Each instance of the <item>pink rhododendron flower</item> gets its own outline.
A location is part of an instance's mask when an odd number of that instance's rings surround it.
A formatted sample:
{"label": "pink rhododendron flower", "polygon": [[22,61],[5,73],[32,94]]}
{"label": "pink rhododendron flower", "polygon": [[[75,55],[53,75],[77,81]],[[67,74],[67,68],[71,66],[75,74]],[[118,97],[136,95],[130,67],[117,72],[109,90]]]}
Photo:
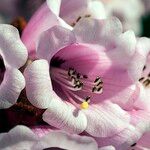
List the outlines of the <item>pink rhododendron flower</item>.
{"label": "pink rhododendron flower", "polygon": [[0,108],[7,108],[13,105],[17,100],[21,91],[25,86],[25,82],[24,78],[22,74],[18,69],[25,64],[25,63],[27,59],[27,51],[25,47],[21,41],[19,35],[18,30],[14,27],[10,25],[2,24],[0,26]]}
{"label": "pink rhododendron flower", "polygon": [[28,50],[30,55],[30,57],[35,57],[35,45],[40,34],[44,31],[55,25],[60,25],[67,28],[72,29],[71,25],[72,26],[73,26],[82,18],[91,17],[101,19],[105,18],[105,11],[102,3],[97,0],[93,1],[94,0],[75,0],[77,1],[71,0],[46,0],[48,1],[44,3],[34,15],[29,22],[22,35],[22,39]]}
{"label": "pink rhododendron flower", "polygon": [[37,60],[35,61],[27,67],[24,74],[26,79],[26,88],[27,96],[31,103],[37,107],[42,108],[48,108],[43,115],[44,121],[57,128],[72,133],[76,133],[78,134],[84,131],[95,137],[102,137],[104,138],[111,137],[118,134],[126,128],[132,123],[134,125],[135,122],[130,117],[134,115],[128,111],[134,110],[138,113],[139,108],[134,108],[135,101],[139,98],[140,92],[140,85],[136,83],[141,75],[148,51],[144,47],[145,53],[141,53],[141,49],[138,47],[142,41],[141,39],[136,40],[134,33],[130,30],[122,34],[122,27],[120,21],[115,18],[108,20],[96,20],[87,18],[79,21],[72,31],[59,26],[56,26],[42,33],[37,46],[37,56],[42,60]]}
{"label": "pink rhododendron flower", "polygon": [[123,25],[124,31],[131,29],[138,35],[141,34],[141,29],[142,31],[141,24],[141,18],[145,11],[144,6],[142,0],[99,0],[104,4],[107,16],[107,17],[114,16],[118,17],[121,21]]}
{"label": "pink rhododendron flower", "polygon": [[54,150],[65,150],[63,149],[72,150],[81,150],[85,149],[90,150],[115,150],[112,146],[108,146],[104,147],[98,149],[97,143],[90,137],[85,136],[73,135],[60,131],[49,131],[46,133],[44,133],[42,137],[37,136],[46,129],[41,129],[39,128],[35,133],[35,128],[33,131],[30,129],[24,126],[16,126],[16,127],[12,129],[7,133],[1,133],[0,136],[0,149],[3,150],[11,150],[13,149],[18,150],[22,149],[31,150],[47,150],[45,149]]}

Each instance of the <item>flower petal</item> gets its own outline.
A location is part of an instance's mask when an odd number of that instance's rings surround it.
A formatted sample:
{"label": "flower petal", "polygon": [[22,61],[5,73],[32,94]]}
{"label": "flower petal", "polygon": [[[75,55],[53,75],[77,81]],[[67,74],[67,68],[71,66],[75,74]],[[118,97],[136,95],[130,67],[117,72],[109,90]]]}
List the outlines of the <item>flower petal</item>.
{"label": "flower petal", "polygon": [[26,46],[28,50],[29,54],[30,54],[34,53],[35,56],[35,49],[35,48],[37,40],[38,39],[40,34],[44,31],[45,31],[55,25],[58,25],[59,23],[59,22],[56,16],[52,13],[47,4],[48,3],[44,3],[37,11],[30,20],[23,32],[22,35],[22,40],[23,42]]}
{"label": "flower petal", "polygon": [[[120,64],[121,63],[125,66],[123,67],[127,67],[127,65],[126,65],[130,60],[132,56],[133,56],[135,52],[136,40],[135,35],[133,31],[128,31],[122,34],[117,38],[116,37],[115,45],[116,49],[115,47],[114,50],[109,52],[110,57],[114,60],[112,61],[117,61],[115,62]],[[120,59],[121,59],[123,60],[121,62]],[[123,59],[121,58],[125,58]]]}
{"label": "flower petal", "polygon": [[96,140],[100,146],[106,146],[110,144],[110,142],[112,146],[113,145],[116,149],[117,150],[126,150],[130,148],[132,144],[136,143],[137,139],[138,141],[142,134],[143,133],[141,133],[132,126],[130,124],[129,126],[119,133],[111,137],[101,138],[97,138]]}
{"label": "flower petal", "polygon": [[[59,6],[59,0],[57,0],[57,2],[54,0],[51,1],[53,2],[49,1],[48,3],[45,2],[37,11],[30,20],[23,32],[22,35],[22,40],[24,44],[25,44],[27,48],[31,58],[36,56],[36,44],[39,37],[42,32],[47,30],[52,27],[56,25],[61,25],[67,28],[72,29],[72,27],[71,27],[67,24],[60,18],[54,13],[57,13]],[[52,6],[55,5],[58,3],[58,6],[55,11],[55,7]],[[50,5],[50,3],[53,5],[49,8],[48,4]]]}
{"label": "flower petal", "polygon": [[76,42],[75,36],[74,35],[71,31],[60,26],[55,26],[50,29],[46,31],[41,34],[37,48],[37,54],[39,58],[43,58],[48,60],[49,62],[50,60],[54,54],[58,52],[58,51],[64,47]]}
{"label": "flower petal", "polygon": [[47,3],[51,11],[58,16],[59,15],[61,2],[63,0],[47,0]]}
{"label": "flower petal", "polygon": [[0,86],[0,108],[7,108],[11,106],[16,103],[17,100],[19,96],[21,91],[22,91],[25,86],[25,80],[21,72],[17,69],[10,68],[8,69],[7,69],[5,73],[4,78]]}
{"label": "flower petal", "polygon": [[17,126],[11,130],[7,133],[0,134],[0,149],[5,150],[10,150],[14,149],[17,150],[22,149],[31,150],[32,145],[37,141],[37,138],[33,132],[28,128],[24,126]]}
{"label": "flower petal", "polygon": [[77,1],[72,0],[66,1],[68,0],[62,0],[60,13],[60,17],[62,18],[69,24],[75,25],[79,20],[83,18],[90,17],[99,19],[103,19],[106,18],[106,13],[104,7],[104,6],[101,1],[97,0],[81,0],[83,1],[79,0],[75,0]]}
{"label": "flower petal", "polygon": [[129,75],[134,79],[132,80],[137,81],[141,77],[144,65],[145,65],[147,57],[148,57],[148,53],[150,52],[150,39],[146,38],[142,38],[138,39],[136,47],[136,52],[133,57],[131,63],[129,65],[129,70],[128,68]]}
{"label": "flower petal", "polygon": [[12,67],[19,68],[24,65],[27,59],[27,50],[23,44],[20,39],[18,30],[14,27],[10,25],[2,24],[0,26],[0,55],[3,57],[6,68],[11,66]]}
{"label": "flower petal", "polygon": [[84,113],[76,108],[70,103],[64,102],[58,97],[55,98],[55,99],[51,101],[49,108],[44,112],[43,116],[43,120],[49,124],[59,129],[61,129],[71,133],[76,133],[78,134],[82,132],[86,129],[87,123],[87,119]]}
{"label": "flower petal", "polygon": [[51,131],[50,133],[45,136],[37,143],[33,146],[33,150],[40,150],[46,148],[50,148],[54,147],[70,150],[84,150],[82,149],[91,150],[98,150],[97,143],[90,137],[84,136],[74,135],[59,131]]}
{"label": "flower petal", "polygon": [[87,119],[87,125],[86,132],[93,136],[98,137],[109,137],[114,135],[118,133],[127,127],[129,122],[129,115],[117,105],[109,102],[104,102],[104,103],[97,105],[91,105],[88,110],[84,110],[85,115],[86,113]]}
{"label": "flower petal", "polygon": [[116,18],[112,18],[104,20],[99,20],[87,18],[88,19],[83,19],[80,21],[78,23],[74,28],[74,30],[73,30],[75,34],[78,38],[79,43],[80,42],[96,44],[100,44],[102,46],[108,47],[110,48],[114,47],[113,43],[115,38],[121,34],[122,32],[122,27],[120,21]]}
{"label": "flower petal", "polygon": [[48,108],[50,105],[50,103],[53,98],[53,92],[50,78],[49,71],[49,65],[47,61],[45,60],[37,60],[35,61],[29,65],[27,67],[24,72],[25,77],[26,81],[26,92],[28,100],[35,106],[39,108]]}
{"label": "flower petal", "polygon": [[144,150],[145,147],[147,150],[150,149],[150,140],[149,142],[150,136],[150,132],[146,132],[141,138],[138,142],[138,146],[137,147],[139,146],[139,148],[143,148],[143,150]]}
{"label": "flower petal", "polygon": [[106,146],[111,143],[117,150],[126,150],[130,148],[132,149],[132,145],[135,143],[138,143],[138,141],[142,136],[145,132],[149,131],[150,127],[150,123],[149,116],[150,118],[150,113],[142,110],[136,110],[129,112],[131,117],[130,125],[127,126],[124,130],[113,136],[104,138],[96,138],[96,141],[102,146]]}

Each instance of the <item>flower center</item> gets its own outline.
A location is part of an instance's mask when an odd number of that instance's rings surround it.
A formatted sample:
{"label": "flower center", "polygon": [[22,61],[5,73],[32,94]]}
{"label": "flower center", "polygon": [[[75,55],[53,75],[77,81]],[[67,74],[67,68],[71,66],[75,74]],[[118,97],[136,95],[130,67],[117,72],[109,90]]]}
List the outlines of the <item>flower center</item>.
{"label": "flower center", "polygon": [[[64,96],[64,97],[68,99],[74,106],[80,109],[87,109],[89,105],[89,103],[91,99],[93,94],[101,94],[103,91],[103,82],[100,76],[93,78],[84,74],[82,74],[76,70],[74,69],[76,68],[62,69],[63,68],[52,66],[53,62],[51,65],[51,71],[50,69],[52,82],[55,91],[59,96],[61,92],[61,96],[59,97],[62,97],[62,92]],[[56,85],[56,84],[61,88],[58,93],[55,87]],[[60,61],[58,62],[62,62],[64,61]],[[56,65],[59,66],[61,65]],[[80,95],[79,93],[80,91]],[[84,96],[85,95],[87,96]]]}
{"label": "flower center", "polygon": [[6,69],[5,68],[4,62],[2,56],[0,54],[0,85],[3,80],[4,76],[4,74]]}

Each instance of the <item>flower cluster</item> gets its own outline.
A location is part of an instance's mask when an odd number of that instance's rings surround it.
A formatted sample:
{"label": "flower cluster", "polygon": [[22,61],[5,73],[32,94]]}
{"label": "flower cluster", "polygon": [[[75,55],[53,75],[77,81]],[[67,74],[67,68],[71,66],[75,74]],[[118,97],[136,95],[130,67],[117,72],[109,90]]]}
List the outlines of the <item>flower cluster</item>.
{"label": "flower cluster", "polygon": [[[28,150],[57,150],[61,149],[74,150],[115,150],[150,149],[150,144],[149,140],[150,136],[150,91],[150,39],[145,37],[136,37],[132,30],[126,30],[130,19],[135,23],[132,18],[140,19],[135,16],[125,20],[128,22],[122,24],[119,19],[115,17],[110,17],[117,5],[110,5],[114,8],[110,8],[108,1],[101,0],[79,0],[75,1],[71,0],[47,0],[37,11],[28,23],[21,34],[21,39],[17,29],[10,25],[0,24],[0,109],[7,109],[21,102],[22,110],[27,103],[32,107],[43,112],[41,118],[41,122],[36,123],[36,126],[31,126],[27,127],[19,125],[7,132],[0,134],[0,149],[5,150],[9,150],[14,149],[19,150],[23,149]],[[24,88],[27,94],[20,94]],[[127,0],[124,5],[129,5]],[[116,11],[120,13],[121,8]],[[129,16],[124,13],[125,17]],[[139,16],[139,12],[135,15]],[[106,11],[108,7],[109,11]]]}

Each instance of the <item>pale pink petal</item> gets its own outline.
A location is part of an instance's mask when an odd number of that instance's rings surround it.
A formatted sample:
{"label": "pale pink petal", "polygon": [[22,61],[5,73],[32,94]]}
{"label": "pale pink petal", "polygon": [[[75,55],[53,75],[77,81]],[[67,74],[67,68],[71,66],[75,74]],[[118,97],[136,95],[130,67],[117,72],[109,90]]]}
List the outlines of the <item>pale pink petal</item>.
{"label": "pale pink petal", "polygon": [[115,150],[127,150],[135,143],[139,140],[142,135],[142,133],[141,133],[132,126],[130,124],[129,126],[119,133],[111,137],[101,138],[97,138],[96,141],[98,142],[99,146],[106,146],[111,144],[112,145],[117,149]]}
{"label": "pale pink petal", "polygon": [[63,0],[47,0],[47,3],[51,11],[58,16],[60,11],[61,1]]}
{"label": "pale pink petal", "polygon": [[40,138],[44,136],[50,132],[52,131],[52,127],[48,125],[38,125],[40,126],[37,125],[32,127],[31,126],[32,131],[39,137],[40,137]]}
{"label": "pale pink petal", "polygon": [[149,98],[147,94],[147,91],[149,94],[149,90],[148,92],[149,88],[144,89],[146,88],[140,83],[138,83],[138,85],[139,89],[140,89],[138,98],[136,98],[133,104],[134,107],[142,110],[142,109],[146,111],[150,111],[150,107],[148,106],[150,106],[150,102]]}
{"label": "pale pink petal", "polygon": [[79,0],[75,0],[77,1],[72,0],[66,1],[68,0],[62,0],[60,13],[60,17],[64,19],[68,24],[70,24],[74,25],[79,22],[77,21],[83,18],[90,17],[99,19],[103,19],[106,18],[106,13],[104,7],[104,6],[101,1],[97,0],[81,0],[83,1]]}
{"label": "pale pink petal", "polygon": [[74,30],[73,30],[75,34],[78,38],[78,41],[81,42],[87,43],[98,44],[102,46],[102,45],[109,48],[110,49],[114,48],[114,39],[122,33],[122,29],[121,22],[116,18],[112,18],[105,20],[99,20],[87,18],[88,19],[83,19],[80,21],[78,23],[74,28]]}
{"label": "pale pink petal", "polygon": [[21,72],[17,69],[9,68],[11,69],[7,69],[5,73],[4,78],[0,86],[0,108],[7,108],[11,106],[16,103],[17,100],[19,96],[21,91],[22,91],[25,86],[25,81],[23,76]]}
{"label": "pale pink petal", "polygon": [[52,100],[48,109],[44,112],[43,116],[43,120],[52,126],[56,127],[56,128],[64,130],[71,133],[76,133],[78,134],[82,132],[86,129],[87,123],[87,119],[85,115],[82,111],[77,109],[75,106],[70,103],[64,102],[58,97],[53,100]]}
{"label": "pale pink petal", "polygon": [[52,99],[55,99],[52,88],[49,71],[49,65],[47,61],[45,60],[37,60],[32,63],[33,64],[28,65],[26,69],[25,70],[24,74],[26,81],[26,93],[29,101],[35,106],[39,108],[47,108],[52,104],[50,104]]}
{"label": "pale pink petal", "polygon": [[109,102],[104,102],[104,103],[97,105],[91,105],[88,110],[83,110],[87,117],[87,125],[86,132],[93,136],[98,137],[110,137],[118,133],[127,127],[129,122],[129,115],[117,105]]}
{"label": "pale pink petal", "polygon": [[150,51],[150,39],[146,38],[139,38],[137,42],[136,48],[136,52],[133,57],[131,63],[130,63],[128,71],[130,76],[132,77],[134,81],[137,81],[141,77],[144,65],[145,65],[148,54]]}
{"label": "pale pink petal", "polygon": [[37,40],[42,32],[45,31],[55,25],[58,25],[59,23],[59,22],[56,16],[52,13],[47,4],[48,3],[44,3],[37,11],[31,19],[24,30],[22,36],[22,40],[23,42],[26,46],[28,50],[29,54],[34,53],[35,56],[35,48]]}
{"label": "pale pink petal", "polygon": [[22,150],[24,149],[29,150],[33,150],[31,149],[33,144],[38,140],[34,133],[28,128],[24,126],[16,126],[16,127],[12,129],[7,133],[0,134],[0,149],[3,150],[13,150],[11,149],[18,150]]}
{"label": "pale pink petal", "polygon": [[64,47],[74,43],[76,42],[76,39],[74,35],[71,31],[60,26],[55,26],[50,29],[46,31],[41,34],[37,48],[37,56],[40,58],[47,59],[50,63],[50,60],[54,54],[58,52],[58,51]]}
{"label": "pale pink petal", "polygon": [[[139,147],[139,148],[143,148],[142,150],[147,150],[150,149],[150,132],[146,132],[141,138],[139,141],[138,140],[137,147]],[[144,149],[144,148],[146,148]]]}
{"label": "pale pink petal", "polygon": [[115,44],[114,50],[113,48],[108,54],[115,64],[124,68],[127,68],[128,67],[128,63],[132,60],[131,59],[133,56],[135,52],[136,40],[135,36],[133,32],[134,31],[128,31],[115,38],[114,44]]}
{"label": "pale pink petal", "polygon": [[130,112],[129,111],[131,118],[130,125],[127,126],[124,130],[117,134],[111,137],[101,138],[96,138],[96,140],[99,144],[101,146],[106,146],[111,143],[117,150],[126,150],[130,148],[132,149],[130,150],[134,149],[134,146],[131,145],[135,145],[133,144],[138,143],[139,140],[145,132],[149,131],[150,127],[150,122],[149,117],[150,119],[150,113],[142,110],[135,110]]}
{"label": "pale pink petal", "polygon": [[0,26],[0,54],[3,58],[6,68],[11,66],[12,67],[19,68],[24,65],[27,59],[27,50],[25,46],[23,44],[20,39],[18,30],[14,27],[10,25],[2,24]]}
{"label": "pale pink petal", "polygon": [[73,133],[72,135],[64,132],[58,131],[51,131],[50,133],[45,136],[37,143],[33,146],[33,150],[40,150],[46,148],[56,149],[59,148],[70,150],[84,150],[82,149],[91,150],[98,150],[97,144],[91,137],[75,135]]}

